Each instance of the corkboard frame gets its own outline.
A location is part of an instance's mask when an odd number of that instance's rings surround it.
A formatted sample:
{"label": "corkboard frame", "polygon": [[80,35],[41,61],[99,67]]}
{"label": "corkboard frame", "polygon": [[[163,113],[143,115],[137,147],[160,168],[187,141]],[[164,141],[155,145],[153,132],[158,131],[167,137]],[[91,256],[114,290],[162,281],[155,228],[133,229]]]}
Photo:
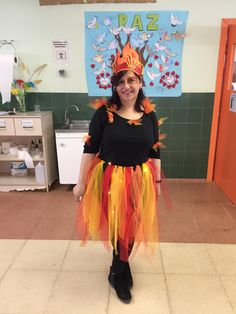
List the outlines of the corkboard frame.
{"label": "corkboard frame", "polygon": [[156,0],[39,0],[41,6],[46,5],[57,5],[76,4],[87,4],[104,3],[155,3],[158,1]]}

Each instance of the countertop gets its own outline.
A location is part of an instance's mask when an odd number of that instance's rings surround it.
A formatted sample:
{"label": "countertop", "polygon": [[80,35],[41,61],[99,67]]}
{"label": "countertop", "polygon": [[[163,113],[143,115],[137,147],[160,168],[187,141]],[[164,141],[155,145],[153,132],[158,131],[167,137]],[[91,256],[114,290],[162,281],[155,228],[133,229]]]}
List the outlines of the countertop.
{"label": "countertop", "polygon": [[0,119],[11,118],[30,118],[41,117],[48,114],[49,113],[51,113],[51,111],[44,111],[36,112],[32,111],[28,111],[26,112],[15,112],[14,114],[10,114],[6,112],[6,113],[3,114],[3,112],[1,113],[0,118]]}
{"label": "countertop", "polygon": [[90,129],[75,129],[63,128],[64,127],[53,130],[56,132],[54,133],[88,133],[88,130]]}

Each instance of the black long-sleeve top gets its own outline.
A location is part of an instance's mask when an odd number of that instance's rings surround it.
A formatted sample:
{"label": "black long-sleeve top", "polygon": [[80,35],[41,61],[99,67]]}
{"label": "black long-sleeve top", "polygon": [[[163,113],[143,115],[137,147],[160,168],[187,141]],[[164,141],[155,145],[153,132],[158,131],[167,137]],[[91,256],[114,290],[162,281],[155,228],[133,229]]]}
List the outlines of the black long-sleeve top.
{"label": "black long-sleeve top", "polygon": [[147,161],[150,158],[160,159],[160,152],[159,147],[156,151],[153,147],[154,144],[159,141],[159,133],[156,116],[154,112],[144,113],[141,119],[141,125],[128,124],[129,119],[124,118],[113,112],[114,121],[109,123],[107,110],[106,106],[101,106],[95,113],[90,123],[89,132],[90,140],[84,144],[84,153],[98,154],[99,157],[106,162],[110,162],[115,165],[124,166],[132,166],[140,164]]}

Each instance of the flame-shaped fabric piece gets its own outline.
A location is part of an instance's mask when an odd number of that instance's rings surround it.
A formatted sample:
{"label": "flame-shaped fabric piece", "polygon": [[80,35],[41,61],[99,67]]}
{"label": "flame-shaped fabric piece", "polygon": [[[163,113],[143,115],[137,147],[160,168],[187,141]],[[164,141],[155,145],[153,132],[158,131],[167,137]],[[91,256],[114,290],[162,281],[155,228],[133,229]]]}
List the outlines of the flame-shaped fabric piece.
{"label": "flame-shaped fabric piece", "polygon": [[124,46],[122,53],[122,54],[118,51],[116,56],[112,65],[112,70],[115,75],[121,71],[128,70],[132,71],[138,75],[141,76],[143,75],[144,68],[142,63],[140,61],[139,55],[131,46],[129,42]]}

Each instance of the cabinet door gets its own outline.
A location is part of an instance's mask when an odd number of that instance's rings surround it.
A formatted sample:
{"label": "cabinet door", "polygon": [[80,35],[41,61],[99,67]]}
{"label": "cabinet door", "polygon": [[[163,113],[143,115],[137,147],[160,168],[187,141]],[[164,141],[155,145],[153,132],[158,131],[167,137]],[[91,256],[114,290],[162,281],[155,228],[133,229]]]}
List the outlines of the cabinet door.
{"label": "cabinet door", "polygon": [[25,117],[27,118],[14,118],[15,123],[15,127],[16,135],[26,136],[29,135],[29,136],[34,135],[38,135],[38,136],[42,135],[42,131],[41,118],[29,118]]}
{"label": "cabinet door", "polygon": [[2,135],[7,136],[11,135],[15,135],[14,121],[12,117],[12,120],[11,118],[7,119],[1,117],[0,120],[0,136]]}
{"label": "cabinet door", "polygon": [[57,153],[59,173],[59,179],[61,184],[76,184],[78,180],[80,164],[81,159],[83,151],[84,142],[82,141],[82,137],[78,137],[80,138],[61,138],[57,138],[56,141]]}

